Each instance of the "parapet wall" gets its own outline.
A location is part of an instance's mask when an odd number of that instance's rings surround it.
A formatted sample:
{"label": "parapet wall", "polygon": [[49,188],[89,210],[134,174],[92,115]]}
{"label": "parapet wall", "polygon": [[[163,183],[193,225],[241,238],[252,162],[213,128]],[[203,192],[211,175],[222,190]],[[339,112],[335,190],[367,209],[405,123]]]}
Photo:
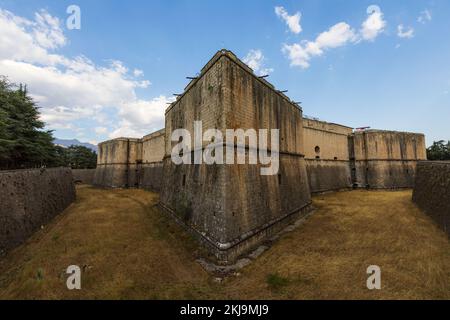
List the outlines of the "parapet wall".
{"label": "parapet wall", "polygon": [[448,235],[450,238],[450,162],[433,162],[419,162],[417,166],[415,185],[413,195],[413,201],[435,221]]}
{"label": "parapet wall", "polygon": [[0,253],[4,253],[8,250],[18,246],[43,225],[47,224],[57,215],[69,206],[76,198],[74,183],[71,169],[65,168],[58,168],[54,169],[42,169],[11,171],[0,171]]}
{"label": "parapet wall", "polygon": [[349,127],[337,124],[305,118],[303,119],[304,127],[304,139],[306,166],[310,188],[312,193],[317,193],[352,188],[352,183],[349,158],[349,137],[352,135],[353,129]]}
{"label": "parapet wall", "polygon": [[142,155],[141,157],[143,164],[153,163],[157,162],[161,162],[164,156],[165,138],[165,129],[158,131],[153,133],[142,138]]}
{"label": "parapet wall", "polygon": [[79,183],[91,185],[94,183],[94,180],[96,169],[72,169],[73,178],[75,183]]}
{"label": "parapet wall", "polygon": [[352,135],[353,129],[345,126],[311,119],[303,119],[304,127],[304,150],[306,159],[337,160],[341,161],[344,160],[349,160],[349,149],[348,140],[350,135]]}

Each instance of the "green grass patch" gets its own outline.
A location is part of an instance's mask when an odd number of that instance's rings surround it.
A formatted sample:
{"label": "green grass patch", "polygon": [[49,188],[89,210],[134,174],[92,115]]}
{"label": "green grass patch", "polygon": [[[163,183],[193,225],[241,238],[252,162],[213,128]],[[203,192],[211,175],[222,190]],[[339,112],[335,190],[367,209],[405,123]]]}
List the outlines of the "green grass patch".
{"label": "green grass patch", "polygon": [[266,279],[266,281],[270,289],[274,291],[277,291],[285,287],[289,284],[289,279],[281,276],[278,274],[269,274]]}

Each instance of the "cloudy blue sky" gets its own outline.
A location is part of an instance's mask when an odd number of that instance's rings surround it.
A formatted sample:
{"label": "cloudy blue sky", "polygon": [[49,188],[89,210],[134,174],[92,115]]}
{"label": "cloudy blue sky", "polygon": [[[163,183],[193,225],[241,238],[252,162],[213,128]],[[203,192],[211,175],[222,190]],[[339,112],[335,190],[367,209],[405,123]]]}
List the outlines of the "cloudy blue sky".
{"label": "cloudy blue sky", "polygon": [[[217,50],[225,48],[233,51],[259,74],[270,74],[269,80],[280,90],[289,90],[288,95],[295,101],[303,101],[304,114],[354,127],[368,126],[375,128],[422,132],[426,134],[428,145],[434,140],[450,139],[450,0],[367,1],[363,0],[227,1],[186,0],[180,1],[143,1],[92,0],[88,1],[40,0],[0,0],[0,75],[6,75],[13,82],[27,83],[31,94],[41,107],[42,117],[58,138],[74,138],[93,143],[119,136],[138,137],[164,127],[164,111],[173,94],[181,92],[187,83],[186,76],[194,76]],[[75,4],[81,8],[81,30],[68,30],[66,23],[68,6]]]}

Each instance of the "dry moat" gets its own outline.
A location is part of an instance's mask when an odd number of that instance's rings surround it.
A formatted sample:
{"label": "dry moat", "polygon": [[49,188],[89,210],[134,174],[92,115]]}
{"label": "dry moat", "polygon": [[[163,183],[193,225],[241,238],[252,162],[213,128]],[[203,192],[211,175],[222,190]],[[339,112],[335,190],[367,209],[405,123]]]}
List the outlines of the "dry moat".
{"label": "dry moat", "polygon": [[[195,260],[199,256],[198,247],[188,234],[154,206],[158,199],[158,194],[140,190],[105,190],[82,186],[77,189],[77,201],[50,224],[35,234],[23,245],[12,251],[0,261],[0,298],[61,299],[85,298],[92,299],[348,299],[450,299],[450,245],[445,234],[411,202],[411,191],[353,191],[314,196],[313,200],[316,211],[301,227],[284,235],[267,251],[251,264],[235,274],[223,279],[207,273]],[[82,291],[69,291],[66,287],[66,267],[73,264],[82,266]],[[366,268],[374,263],[382,268],[382,290],[369,291],[366,286]]]}

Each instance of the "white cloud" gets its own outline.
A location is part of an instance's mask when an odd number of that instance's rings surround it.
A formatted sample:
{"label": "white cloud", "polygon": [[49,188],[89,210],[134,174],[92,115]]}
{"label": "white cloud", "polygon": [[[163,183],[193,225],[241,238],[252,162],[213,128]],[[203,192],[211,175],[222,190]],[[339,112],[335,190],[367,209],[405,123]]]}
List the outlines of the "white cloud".
{"label": "white cloud", "polygon": [[302,68],[308,68],[310,65],[310,61],[312,57],[322,55],[325,50],[346,45],[348,43],[357,41],[357,36],[354,30],[346,23],[340,22],[318,36],[315,41],[303,41],[301,44],[283,45],[283,52],[288,56],[292,66],[299,66]]}
{"label": "white cloud", "polygon": [[9,59],[21,61],[27,61],[31,63],[36,63],[48,65],[52,65],[62,62],[62,57],[52,54],[47,51],[50,48],[56,48],[64,41],[55,36],[50,36],[46,37],[45,35],[55,33],[55,25],[47,25],[47,31],[45,31],[45,21],[49,20],[37,18],[40,22],[32,21],[16,16],[8,11],[0,9],[0,59]]}
{"label": "white cloud", "polygon": [[285,8],[280,6],[276,6],[278,7],[275,7],[275,12],[278,17],[285,21],[291,32],[298,34],[302,32],[302,28],[300,24],[301,17],[301,13],[299,12],[293,15],[289,15]]}
{"label": "white cloud", "polygon": [[397,33],[398,37],[403,38],[410,38],[414,37],[414,29],[411,27],[410,27],[407,29],[406,30],[402,24],[400,24],[399,26],[398,24]]}
{"label": "white cloud", "polygon": [[266,60],[261,50],[257,49],[255,50],[253,49],[248,52],[248,53],[245,58],[244,56],[243,62],[245,63],[251,68],[252,68],[255,73],[256,74],[262,76],[262,75],[266,75],[273,72],[274,71],[272,68],[268,68],[264,67],[264,61]]}
{"label": "white cloud", "polygon": [[135,100],[120,105],[118,115],[121,119],[120,123],[116,126],[114,131],[110,134],[110,138],[114,138],[126,136],[135,137],[141,137],[152,132],[160,129],[164,127],[165,119],[165,111],[170,103],[175,100],[164,96],[160,96],[151,100]]}
{"label": "white cloud", "polygon": [[34,37],[39,45],[47,49],[55,49],[62,46],[66,45],[66,39],[60,26],[60,22],[58,18],[52,16],[42,9],[41,11],[35,14],[35,21],[33,31]]}
{"label": "white cloud", "polygon": [[313,57],[320,56],[327,50],[344,46],[351,43],[358,43],[363,40],[372,41],[384,30],[386,23],[383,18],[383,14],[378,6],[371,6],[367,8],[368,17],[362,24],[361,30],[357,32],[348,24],[345,22],[339,22],[320,34],[314,41],[303,41],[299,43],[289,44],[284,44],[282,48],[283,53],[288,57],[292,66],[298,66],[304,69],[308,68],[310,65],[310,61]]}
{"label": "white cloud", "polygon": [[95,130],[96,134],[101,135],[108,133],[108,128],[104,127],[96,127]]}
{"label": "white cloud", "polygon": [[133,74],[135,77],[140,77],[144,75],[144,72],[142,70],[138,69],[134,69]]}
{"label": "white cloud", "polygon": [[[68,43],[61,27],[61,21],[47,12],[42,10],[35,14],[34,20],[30,20],[17,16],[6,10],[0,9],[0,74],[5,75],[13,82],[27,84],[31,95],[38,103],[41,108],[42,119],[47,123],[50,129],[62,128],[76,130],[73,121],[89,120],[96,122],[100,128],[111,127],[110,115],[120,114],[122,118],[129,121],[124,126],[132,128],[135,122],[144,134],[151,132],[152,128],[162,128],[164,124],[164,109],[156,101],[161,101],[165,98],[159,97],[146,103],[138,98],[136,92],[136,88],[146,88],[151,84],[148,80],[135,78],[143,76],[143,72],[136,68],[131,74],[129,70],[121,61],[111,60],[107,65],[101,66],[96,64],[84,56],[69,58],[55,52]],[[121,129],[120,124],[113,128],[116,132]],[[147,130],[143,132],[147,125]],[[144,104],[146,109],[144,113]]]}
{"label": "white cloud", "polygon": [[356,35],[354,31],[347,23],[341,22],[331,27],[329,30],[322,33],[318,36],[316,40],[316,44],[318,48],[323,49],[334,48],[342,46],[348,43],[356,40]]}
{"label": "white cloud", "polygon": [[386,21],[384,20],[382,11],[377,5],[373,5],[368,7],[367,11],[368,17],[363,23],[360,32],[362,39],[372,41],[383,31],[386,25]]}
{"label": "white cloud", "polygon": [[423,11],[422,11],[417,19],[418,22],[424,24],[432,20],[432,15],[430,10],[426,9]]}

